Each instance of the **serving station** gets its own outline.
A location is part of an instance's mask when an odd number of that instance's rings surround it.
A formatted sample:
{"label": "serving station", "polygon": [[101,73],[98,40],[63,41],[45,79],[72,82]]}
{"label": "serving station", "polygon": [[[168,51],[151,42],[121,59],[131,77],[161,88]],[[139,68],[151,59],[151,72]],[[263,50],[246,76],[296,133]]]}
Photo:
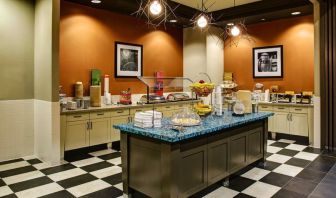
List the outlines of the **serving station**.
{"label": "serving station", "polygon": [[186,127],[181,130],[177,130],[171,125],[171,121],[167,119],[163,120],[162,128],[143,128],[135,127],[132,123],[113,126],[121,131],[121,149],[123,189],[125,194],[131,195],[133,190],[139,191],[150,197],[168,197],[172,198],[177,197],[187,197],[219,181],[224,179],[250,164],[259,160],[264,162],[266,154],[268,123],[268,118],[274,114],[265,112],[248,114],[241,117],[235,117],[229,112],[224,112],[224,116],[209,116],[203,119],[200,126]]}

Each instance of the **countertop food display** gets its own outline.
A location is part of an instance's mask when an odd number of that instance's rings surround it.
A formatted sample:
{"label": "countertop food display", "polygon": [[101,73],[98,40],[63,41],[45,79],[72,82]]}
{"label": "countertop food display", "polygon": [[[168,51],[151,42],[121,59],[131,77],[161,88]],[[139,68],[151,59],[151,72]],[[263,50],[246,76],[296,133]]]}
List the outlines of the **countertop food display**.
{"label": "countertop food display", "polygon": [[198,82],[194,83],[190,85],[191,90],[197,94],[197,96],[202,97],[206,97],[210,94],[211,94],[215,86],[213,83],[208,83],[202,80],[201,80]]}

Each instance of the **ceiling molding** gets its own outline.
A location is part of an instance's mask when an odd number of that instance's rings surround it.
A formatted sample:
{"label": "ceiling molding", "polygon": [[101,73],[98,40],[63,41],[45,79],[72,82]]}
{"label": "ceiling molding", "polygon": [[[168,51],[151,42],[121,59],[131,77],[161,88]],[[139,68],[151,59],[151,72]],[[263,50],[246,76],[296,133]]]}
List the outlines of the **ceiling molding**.
{"label": "ceiling molding", "polygon": [[[251,3],[237,6],[213,12],[212,13],[216,23],[220,25],[232,20],[236,19],[240,19],[244,18],[246,20],[246,24],[259,23],[261,18],[266,18],[269,20],[273,20],[290,17],[291,10],[296,10],[302,12],[303,15],[312,14],[313,12],[313,4],[308,0],[264,0]],[[88,0],[64,0],[66,1],[76,3],[94,8],[103,9],[122,14],[129,15],[137,11],[138,7],[138,0],[103,0],[101,4],[93,4]],[[192,26],[190,19],[197,13],[199,12],[199,10],[177,3],[173,1],[169,1],[170,6],[175,8],[178,4],[178,8],[175,11],[175,13],[178,18],[178,23],[171,23],[167,24],[168,26],[183,27],[188,27]],[[219,1],[224,1],[222,0],[216,0]]]}
{"label": "ceiling molding", "polygon": [[276,12],[282,10],[286,10],[300,7],[305,6],[312,6],[312,4],[307,0],[265,0],[257,2],[243,5],[218,11],[212,13],[216,21],[223,21],[235,19],[248,17],[265,13],[269,13]]}

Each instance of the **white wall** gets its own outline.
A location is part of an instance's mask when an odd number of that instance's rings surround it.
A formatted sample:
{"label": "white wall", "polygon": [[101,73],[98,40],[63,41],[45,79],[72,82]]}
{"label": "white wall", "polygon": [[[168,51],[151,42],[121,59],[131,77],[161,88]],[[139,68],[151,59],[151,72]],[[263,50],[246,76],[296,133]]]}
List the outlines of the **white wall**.
{"label": "white wall", "polygon": [[0,101],[0,161],[8,160],[25,156],[33,155],[34,141],[34,99],[27,99],[25,100],[4,100]]}

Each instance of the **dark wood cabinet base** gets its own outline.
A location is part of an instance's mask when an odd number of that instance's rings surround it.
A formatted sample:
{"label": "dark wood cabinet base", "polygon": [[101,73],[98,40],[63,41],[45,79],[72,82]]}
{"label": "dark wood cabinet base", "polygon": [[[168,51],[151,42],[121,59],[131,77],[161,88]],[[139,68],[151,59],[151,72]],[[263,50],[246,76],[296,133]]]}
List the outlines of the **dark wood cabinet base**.
{"label": "dark wood cabinet base", "polygon": [[129,134],[122,132],[121,137],[122,167],[122,176],[124,193],[130,195],[132,189],[154,198],[167,198],[188,197],[200,191],[213,184],[226,178],[231,174],[259,160],[265,161],[267,141],[267,119],[244,125],[239,127],[217,132],[217,133],[203,136],[193,139],[176,143],[169,143]]}

